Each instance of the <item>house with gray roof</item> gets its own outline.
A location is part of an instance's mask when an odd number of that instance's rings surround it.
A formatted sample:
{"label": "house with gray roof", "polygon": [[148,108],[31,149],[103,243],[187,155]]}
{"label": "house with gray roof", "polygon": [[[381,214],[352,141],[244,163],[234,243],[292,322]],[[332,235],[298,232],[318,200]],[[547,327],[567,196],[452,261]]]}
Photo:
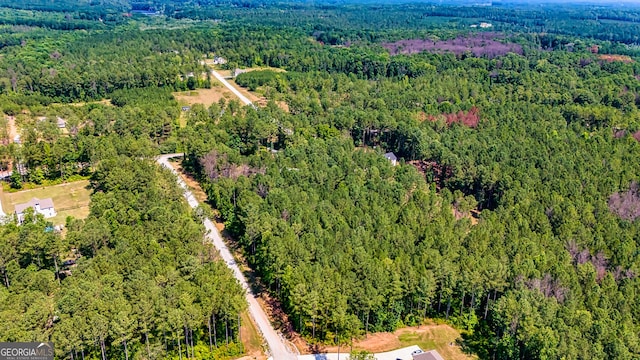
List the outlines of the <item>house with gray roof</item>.
{"label": "house with gray roof", "polygon": [[390,161],[393,167],[397,165],[397,159],[396,155],[392,152],[387,152],[389,153],[384,154],[384,157]]}
{"label": "house with gray roof", "polygon": [[429,351],[417,353],[412,354],[413,358],[413,360],[444,360],[440,354],[435,350],[430,350],[432,351]]}
{"label": "house with gray roof", "polygon": [[54,207],[53,200],[50,198],[43,199],[33,198],[31,200],[25,203],[15,205],[15,212],[17,220],[20,225],[24,220],[25,211],[29,208],[32,208],[36,214],[42,214],[46,218],[54,217],[56,214]]}

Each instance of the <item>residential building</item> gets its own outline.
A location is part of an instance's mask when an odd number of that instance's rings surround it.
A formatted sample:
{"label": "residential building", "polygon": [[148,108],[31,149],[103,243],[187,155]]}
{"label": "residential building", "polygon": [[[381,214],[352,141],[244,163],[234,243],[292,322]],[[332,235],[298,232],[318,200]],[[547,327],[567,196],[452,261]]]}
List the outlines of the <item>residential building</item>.
{"label": "residential building", "polygon": [[21,224],[24,220],[25,211],[29,208],[33,208],[35,213],[42,214],[46,218],[54,217],[56,214],[54,207],[53,200],[50,198],[43,199],[33,198],[28,202],[15,205],[15,213],[17,217],[18,223]]}
{"label": "residential building", "polygon": [[397,159],[396,155],[392,152],[387,152],[389,153],[384,154],[384,157],[390,161],[393,167],[397,165]]}

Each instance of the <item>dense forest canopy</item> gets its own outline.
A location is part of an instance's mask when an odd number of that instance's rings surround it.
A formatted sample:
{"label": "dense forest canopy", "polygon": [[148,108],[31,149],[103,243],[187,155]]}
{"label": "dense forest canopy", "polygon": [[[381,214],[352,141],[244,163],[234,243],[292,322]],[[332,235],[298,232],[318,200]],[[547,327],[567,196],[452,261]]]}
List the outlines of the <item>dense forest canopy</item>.
{"label": "dense forest canopy", "polygon": [[[242,353],[238,340],[239,314],[246,308],[242,290],[203,238],[200,215],[187,209],[173,178],[151,161],[159,153],[184,152],[183,167],[198,180],[229,234],[271,296],[279,300],[292,329],[311,343],[344,344],[371,332],[388,331],[436,317],[465,331],[462,348],[485,359],[634,359],[640,357],[640,215],[640,97],[639,8],[634,6],[498,3],[491,6],[441,5],[430,3],[207,1],[1,1],[0,11],[0,170],[12,174],[6,180],[13,189],[82,177],[91,179],[91,211],[87,219],[69,219],[64,234],[51,231],[47,220],[32,213],[21,227],[11,222],[0,227],[0,341],[53,340],[59,358],[200,358],[217,359]],[[171,92],[219,87],[209,70],[212,59],[226,59],[217,69],[258,68],[235,77],[235,83],[266,98],[266,106],[243,107],[235,100],[185,106]],[[21,128],[20,144],[10,140],[10,121]],[[392,151],[400,161],[394,166],[382,154]],[[66,120],[65,132],[56,127],[57,118]]]}

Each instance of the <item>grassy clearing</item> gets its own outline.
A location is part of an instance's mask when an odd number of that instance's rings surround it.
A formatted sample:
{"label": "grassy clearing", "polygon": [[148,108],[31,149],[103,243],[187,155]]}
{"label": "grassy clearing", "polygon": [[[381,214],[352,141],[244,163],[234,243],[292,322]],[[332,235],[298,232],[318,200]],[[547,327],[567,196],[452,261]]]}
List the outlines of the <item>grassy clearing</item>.
{"label": "grassy clearing", "polygon": [[249,358],[266,359],[262,350],[262,339],[258,332],[254,323],[250,317],[248,311],[246,311],[241,314],[241,321],[242,325],[240,331],[240,335],[241,341],[244,347],[244,352]]}
{"label": "grassy clearing", "polygon": [[68,215],[77,218],[86,218],[89,213],[90,196],[91,192],[88,187],[90,181],[86,180],[73,182],[22,191],[11,193],[0,191],[0,199],[4,212],[8,214],[13,213],[16,204],[27,202],[32,198],[52,198],[57,215],[49,220],[56,225],[64,224]]}
{"label": "grassy clearing", "polygon": [[462,352],[461,348],[456,344],[456,340],[460,337],[460,332],[446,324],[429,324],[418,328],[406,328],[396,331],[401,347],[416,345],[425,350],[436,349],[445,359],[454,360],[466,360],[475,358]]}

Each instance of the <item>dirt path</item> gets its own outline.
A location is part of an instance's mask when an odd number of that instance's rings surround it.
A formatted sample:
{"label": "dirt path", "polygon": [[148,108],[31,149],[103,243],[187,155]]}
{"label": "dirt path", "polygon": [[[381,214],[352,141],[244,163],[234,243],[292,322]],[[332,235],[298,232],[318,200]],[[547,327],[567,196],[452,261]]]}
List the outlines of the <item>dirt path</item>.
{"label": "dirt path", "polygon": [[7,118],[8,124],[7,122],[8,139],[10,143],[13,142],[18,132],[15,120],[15,116],[7,116]]}

